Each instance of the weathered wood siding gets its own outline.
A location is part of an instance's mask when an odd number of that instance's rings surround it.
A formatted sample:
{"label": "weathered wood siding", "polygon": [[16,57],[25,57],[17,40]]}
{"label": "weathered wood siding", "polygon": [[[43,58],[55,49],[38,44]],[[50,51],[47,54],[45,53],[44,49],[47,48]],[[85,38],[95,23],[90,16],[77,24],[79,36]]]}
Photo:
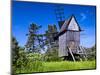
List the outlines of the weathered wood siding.
{"label": "weathered wood siding", "polygon": [[70,19],[65,21],[60,30],[60,34],[61,33],[63,34],[59,35],[59,55],[60,57],[64,56],[68,56],[68,48],[70,48],[72,52],[76,54],[78,49],[76,48],[79,46],[80,42],[80,32],[81,30],[74,16],[73,15]]}
{"label": "weathered wood siding", "polygon": [[66,38],[67,36],[66,40],[67,46],[69,46],[69,42],[72,41],[74,42],[76,46],[79,46],[80,42],[80,32],[70,31],[65,32],[67,33]]}
{"label": "weathered wood siding", "polygon": [[66,56],[68,56],[68,51],[66,47],[66,41],[67,37],[65,36],[68,34],[65,33],[59,37],[59,49],[58,53],[59,57]]}
{"label": "weathered wood siding", "polygon": [[[67,47],[72,47],[73,50],[74,50],[79,46],[80,42],[80,32],[70,31],[68,31],[66,32],[60,36],[59,37],[59,57],[66,56],[68,56],[68,51]],[[74,52],[75,51],[73,51],[73,52]]]}
{"label": "weathered wood siding", "polygon": [[79,31],[79,28],[77,22],[76,22],[74,17],[73,16],[69,24],[68,29],[69,30],[74,30]]}

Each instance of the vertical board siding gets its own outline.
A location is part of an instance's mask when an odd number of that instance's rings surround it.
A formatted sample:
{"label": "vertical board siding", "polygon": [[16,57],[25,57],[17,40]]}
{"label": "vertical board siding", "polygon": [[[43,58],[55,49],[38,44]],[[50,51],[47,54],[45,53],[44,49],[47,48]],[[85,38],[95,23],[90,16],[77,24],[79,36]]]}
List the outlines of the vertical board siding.
{"label": "vertical board siding", "polygon": [[59,52],[58,50],[59,57],[66,56],[68,56],[68,51],[67,47],[68,47],[72,46],[69,44],[72,42],[74,42],[74,44],[75,48],[73,52],[75,53],[76,51],[77,53],[76,48],[78,47],[80,43],[80,32],[66,31],[68,32],[66,32],[60,36],[59,37]]}
{"label": "vertical board siding", "polygon": [[65,33],[59,37],[59,52],[58,53],[59,57],[66,56],[68,56],[68,51],[66,47],[66,40],[67,36],[66,38],[66,33]]}
{"label": "vertical board siding", "polygon": [[79,28],[77,22],[76,22],[74,17],[73,16],[69,24],[68,29],[69,30],[75,30],[79,31]]}
{"label": "vertical board siding", "polygon": [[68,21],[66,20],[62,26],[60,32],[64,32],[62,31],[67,30],[65,33],[59,36],[59,55],[60,57],[64,56],[68,56],[68,48],[67,50],[68,46],[74,53],[77,53],[78,49],[77,47],[79,47],[80,43],[80,29],[78,23],[77,23],[75,18],[73,15]]}

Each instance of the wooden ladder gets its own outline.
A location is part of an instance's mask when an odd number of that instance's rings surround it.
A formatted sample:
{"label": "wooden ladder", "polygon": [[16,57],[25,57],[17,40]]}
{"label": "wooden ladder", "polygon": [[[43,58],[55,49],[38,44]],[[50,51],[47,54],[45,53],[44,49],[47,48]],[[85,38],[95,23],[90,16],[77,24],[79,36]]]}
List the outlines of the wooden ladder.
{"label": "wooden ladder", "polygon": [[79,46],[79,51],[80,49],[82,53],[78,53],[81,54],[82,54],[82,55],[86,61],[87,59],[87,55],[85,49],[81,46]]}
{"label": "wooden ladder", "polygon": [[[85,50],[82,46],[80,46],[76,49],[80,50],[79,53],[80,51],[82,52],[78,54],[82,54],[82,55],[86,61],[87,59],[87,54]],[[68,47],[67,47],[69,51],[69,52],[71,55],[74,62],[76,61],[71,49]]]}

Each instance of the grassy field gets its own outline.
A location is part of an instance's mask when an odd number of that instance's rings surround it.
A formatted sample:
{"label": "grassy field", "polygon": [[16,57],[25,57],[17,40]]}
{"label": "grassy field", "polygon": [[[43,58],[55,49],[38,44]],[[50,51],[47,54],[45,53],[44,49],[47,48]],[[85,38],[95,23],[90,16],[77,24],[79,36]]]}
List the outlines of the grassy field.
{"label": "grassy field", "polygon": [[66,71],[70,70],[74,70],[87,69],[95,69],[96,68],[95,61],[91,61],[77,62],[71,62],[67,61],[69,62],[65,61],[61,61],[63,62],[48,62],[44,63],[44,71],[59,71],[68,70]]}
{"label": "grassy field", "polygon": [[44,72],[57,71],[63,71],[76,70],[89,69],[95,69],[96,68],[96,64],[95,61],[89,61],[75,62],[65,61],[62,61],[58,62],[41,62],[43,63],[39,62],[37,64],[33,65],[34,63],[29,64],[31,65],[30,68],[27,67],[19,70],[18,68],[17,73],[29,73],[40,72]]}

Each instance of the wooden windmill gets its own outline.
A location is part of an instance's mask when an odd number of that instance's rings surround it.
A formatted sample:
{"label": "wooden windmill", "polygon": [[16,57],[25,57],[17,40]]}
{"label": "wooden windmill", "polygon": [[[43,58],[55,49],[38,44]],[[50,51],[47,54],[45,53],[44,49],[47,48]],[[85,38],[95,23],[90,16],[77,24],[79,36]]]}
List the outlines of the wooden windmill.
{"label": "wooden windmill", "polygon": [[[69,19],[64,21],[63,25],[62,25],[59,33],[56,38],[60,39],[59,40],[59,52],[58,50],[59,57],[64,57],[64,60],[69,60],[67,59],[71,60],[76,61],[79,56],[84,56],[84,57],[85,58],[87,57],[85,56],[83,55],[85,54],[85,50],[81,47],[80,46],[80,33],[81,29],[74,15],[72,15]],[[77,55],[77,59],[76,57]]]}

